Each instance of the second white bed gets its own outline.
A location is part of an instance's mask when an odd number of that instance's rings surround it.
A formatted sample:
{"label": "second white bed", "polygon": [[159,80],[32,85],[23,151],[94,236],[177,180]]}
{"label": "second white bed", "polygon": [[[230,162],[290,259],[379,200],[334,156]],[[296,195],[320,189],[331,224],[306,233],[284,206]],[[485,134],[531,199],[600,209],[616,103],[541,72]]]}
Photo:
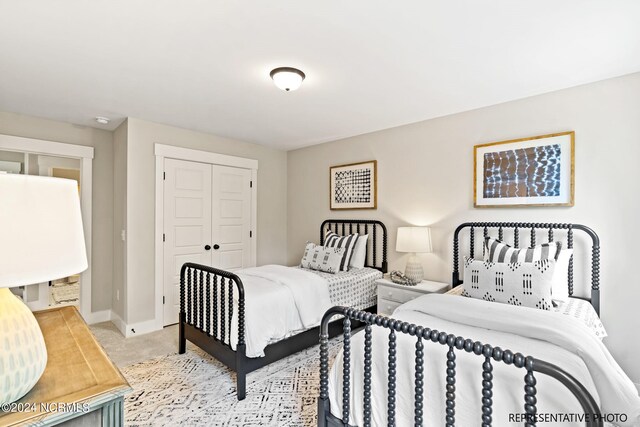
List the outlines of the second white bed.
{"label": "second white bed", "polygon": [[[617,364],[604,345],[584,323],[572,317],[559,313],[448,295],[431,294],[416,299],[399,307],[393,314],[393,318],[519,352],[560,366],[581,382],[598,402],[603,413],[625,414],[627,418],[621,425],[638,425],[640,421],[640,399],[633,384]],[[456,351],[456,425],[479,425],[481,420],[482,368],[483,358],[461,351]],[[425,362],[424,425],[443,425],[445,417],[446,346],[425,342],[424,356]],[[522,425],[510,421],[509,414],[522,414],[524,406],[524,370],[494,362],[493,401],[493,425]],[[415,338],[398,333],[397,363],[396,425],[413,425],[414,403]],[[387,425],[387,385],[388,329],[373,327],[372,387],[372,425]],[[559,414],[582,414],[581,409],[574,396],[554,379],[537,374],[538,413]],[[352,337],[350,379],[350,425],[363,426],[363,333],[357,333]],[[329,378],[329,394],[332,414],[341,419],[343,379],[342,375],[343,355],[341,351],[335,360]],[[561,425],[585,425],[575,420]]]}
{"label": "second white bed", "polygon": [[[383,276],[381,272],[371,268],[355,269],[335,274],[324,273],[313,270],[275,265],[268,265],[241,270],[236,273],[242,280],[245,293],[245,340],[247,357],[264,357],[264,349],[269,345],[319,325],[323,315],[331,307],[335,305],[353,306],[362,309],[375,305],[376,297],[375,281]],[[229,338],[232,349],[236,349],[238,338],[238,323],[233,320]],[[235,302],[237,308],[237,298]]]}

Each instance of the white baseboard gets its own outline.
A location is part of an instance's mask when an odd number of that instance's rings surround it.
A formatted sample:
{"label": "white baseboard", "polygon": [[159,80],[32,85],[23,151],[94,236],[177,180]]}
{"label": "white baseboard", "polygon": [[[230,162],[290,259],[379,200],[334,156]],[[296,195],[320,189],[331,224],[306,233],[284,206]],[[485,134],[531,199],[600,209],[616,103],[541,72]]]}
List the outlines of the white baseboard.
{"label": "white baseboard", "polygon": [[84,318],[85,322],[90,325],[92,324],[110,321],[112,314],[111,310],[100,310],[102,311],[92,312],[85,317]]}
{"label": "white baseboard", "polygon": [[112,323],[116,326],[123,336],[126,336],[126,323],[121,319],[119,315],[112,311],[111,310],[111,315],[110,319]]}
{"label": "white baseboard", "polygon": [[131,324],[127,324],[118,314],[111,310],[105,310],[93,313],[84,320],[89,324],[100,323],[100,322],[111,321],[121,333],[121,334],[127,338],[153,332],[162,329],[162,325],[160,325],[154,320],[145,321]]}
{"label": "white baseboard", "polygon": [[124,334],[126,338],[145,334],[163,329],[161,325],[159,327],[155,319],[152,320],[146,321],[130,324],[125,324],[125,332]]}

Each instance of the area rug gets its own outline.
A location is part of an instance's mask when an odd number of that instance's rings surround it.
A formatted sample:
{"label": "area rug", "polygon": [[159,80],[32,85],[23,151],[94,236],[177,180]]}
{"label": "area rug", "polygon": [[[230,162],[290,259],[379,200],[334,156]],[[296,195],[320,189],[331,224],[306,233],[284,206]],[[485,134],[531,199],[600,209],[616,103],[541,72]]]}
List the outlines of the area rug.
{"label": "area rug", "polygon": [[[189,344],[185,355],[174,354],[135,364],[121,369],[134,390],[125,397],[125,423],[129,426],[161,426],[165,425],[204,426],[278,426],[287,427],[316,425],[319,372],[319,347],[315,346],[253,372],[247,376],[247,395],[245,400],[238,402],[235,390],[235,373],[198,348]],[[341,346],[341,340],[330,340],[330,357],[332,361]]]}

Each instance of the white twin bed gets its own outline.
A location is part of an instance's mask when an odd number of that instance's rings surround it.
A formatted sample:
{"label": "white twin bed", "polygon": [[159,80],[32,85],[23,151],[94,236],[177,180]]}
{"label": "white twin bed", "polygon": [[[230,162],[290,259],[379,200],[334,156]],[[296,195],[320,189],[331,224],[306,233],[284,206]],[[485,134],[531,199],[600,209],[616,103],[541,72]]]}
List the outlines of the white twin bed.
{"label": "white twin bed", "polygon": [[[345,308],[335,309],[326,315],[344,313],[348,320],[345,326],[344,345],[329,370],[327,336],[321,335],[320,389],[318,426],[496,425],[500,426],[523,425],[609,425],[640,426],[640,399],[634,385],[618,365],[602,342],[606,334],[597,313],[599,309],[599,240],[593,231],[584,226],[568,224],[467,223],[457,229],[454,238],[454,288],[447,294],[426,295],[404,304],[395,310],[390,319]],[[515,228],[514,236],[517,248],[520,229],[531,229],[531,247],[535,247],[536,232],[540,228],[549,230],[549,245],[554,245],[553,230],[559,229],[567,234],[568,249],[573,250],[573,231],[582,230],[592,237],[591,260],[592,268],[590,298],[578,298],[573,295],[573,257],[567,259],[564,282],[569,291],[563,301],[556,301],[551,293],[542,293],[534,288],[561,262],[539,261],[531,272],[521,273],[523,263],[511,264],[508,271],[485,254],[482,262],[465,259],[465,284],[458,277],[458,235],[463,228],[470,228],[471,251],[473,256],[474,229],[499,229],[499,239],[503,240],[503,228]],[[364,331],[351,335],[349,321],[360,320],[367,325]],[[506,282],[511,273],[520,275],[520,281]]]}
{"label": "white twin bed", "polygon": [[[179,339],[179,353],[185,353],[187,339],[237,372],[237,394],[240,401],[246,396],[246,374],[252,371],[317,343],[320,323],[325,312],[335,305],[347,305],[374,312],[377,298],[375,281],[381,278],[387,267],[387,230],[383,223],[373,220],[327,220],[322,223],[320,231],[320,246],[308,242],[300,266],[292,267],[272,265],[244,269],[234,273],[194,263],[185,263],[181,269]],[[334,321],[330,334],[335,335],[341,331],[340,321]]]}
{"label": "white twin bed", "polygon": [[[325,312],[334,305],[345,305],[356,307],[361,311],[376,305],[376,288],[375,281],[383,276],[381,271],[367,267],[332,274],[298,267],[288,267],[275,264],[240,270],[237,274],[242,280],[245,292],[245,326],[246,356],[252,358],[265,356],[264,350],[269,345],[318,326]],[[238,338],[238,322],[232,322],[231,339],[231,347],[236,351]],[[237,297],[233,303],[238,303]]]}

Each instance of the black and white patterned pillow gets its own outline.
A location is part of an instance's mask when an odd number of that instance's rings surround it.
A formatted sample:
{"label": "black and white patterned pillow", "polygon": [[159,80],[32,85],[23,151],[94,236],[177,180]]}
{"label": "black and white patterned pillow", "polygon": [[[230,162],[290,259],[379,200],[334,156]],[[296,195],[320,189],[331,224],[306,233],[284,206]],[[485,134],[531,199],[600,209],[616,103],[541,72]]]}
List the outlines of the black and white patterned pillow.
{"label": "black and white patterned pillow", "polygon": [[532,248],[515,249],[501,241],[486,236],[485,243],[484,259],[494,262],[506,263],[515,262],[522,262],[531,263],[543,259],[554,259],[556,262],[555,272],[553,280],[552,296],[554,304],[567,301],[569,297],[568,294],[568,282],[567,284],[569,261],[573,254],[573,249],[563,248],[560,241],[538,245]]}
{"label": "black and white patterned pillow", "polygon": [[340,266],[343,261],[345,250],[345,248],[320,246],[311,242],[307,242],[302,260],[301,261],[301,267],[335,274],[340,270]]}
{"label": "black and white patterned pillow", "polygon": [[551,296],[555,264],[555,260],[551,259],[540,260],[529,263],[522,262],[510,263],[496,263],[487,260],[483,261],[465,257],[464,264],[464,289],[462,295],[478,299],[546,310],[550,310],[552,306]]}
{"label": "black and white patterned pillow", "polygon": [[485,243],[484,259],[487,261],[501,263],[513,263],[517,262],[530,263],[540,260],[557,260],[562,248],[562,242],[559,241],[550,243],[541,244],[531,248],[514,248],[507,244],[499,240],[489,237],[485,237]]}
{"label": "black and white patterned pillow", "polygon": [[340,236],[330,230],[326,230],[324,245],[327,247],[336,247],[345,249],[342,262],[340,266],[340,271],[348,271],[351,259],[352,258],[358,237],[357,233],[344,236]]}

